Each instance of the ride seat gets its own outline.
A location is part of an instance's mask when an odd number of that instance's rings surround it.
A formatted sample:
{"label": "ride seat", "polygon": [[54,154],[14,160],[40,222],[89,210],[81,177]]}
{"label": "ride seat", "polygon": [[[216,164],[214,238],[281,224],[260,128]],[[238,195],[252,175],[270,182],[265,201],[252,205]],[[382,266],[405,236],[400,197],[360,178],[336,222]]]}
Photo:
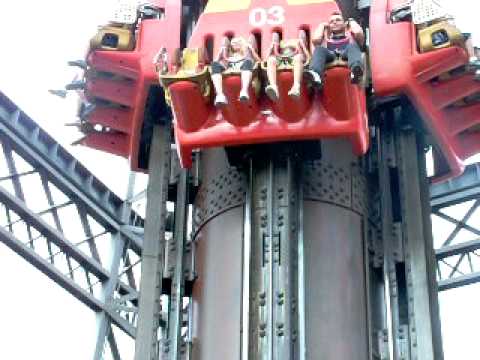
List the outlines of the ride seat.
{"label": "ride seat", "polygon": [[[410,21],[388,22],[390,10],[402,5],[404,0],[377,0],[372,3],[370,19],[370,55],[373,86],[376,96],[387,97],[403,94],[407,96],[418,112],[423,122],[423,127],[431,132],[434,152],[435,173],[432,178],[433,182],[444,181],[461,174],[464,169],[464,160],[480,152],[480,133],[476,129],[480,122],[480,105],[476,99],[480,91],[480,82],[476,81],[468,66],[469,58],[464,37],[458,29],[443,18],[429,19],[423,23],[414,20]],[[388,61],[384,60],[388,53]]]}
{"label": "ride seat", "polygon": [[108,25],[100,27],[96,35],[90,40],[90,49],[93,50],[122,51],[132,51],[135,47],[135,39],[132,25],[118,24],[113,23]]}
{"label": "ride seat", "polygon": [[[227,84],[226,88],[227,97],[229,92],[228,89],[232,85],[235,89],[235,93],[237,92],[240,82],[241,70],[234,68],[228,68],[222,73],[224,80],[233,77],[237,77],[237,80],[226,80]],[[258,62],[255,62],[253,68],[252,73],[251,88],[253,88],[253,91],[256,98],[259,96],[262,86],[259,71],[262,65]],[[250,35],[248,39],[248,43],[253,47],[255,51],[258,51],[258,45],[254,36]],[[225,37],[222,42],[226,45],[230,40],[229,38]],[[235,84],[229,84],[234,82]]]}
{"label": "ride seat", "polygon": [[[339,56],[337,56],[335,60],[331,62],[326,63],[325,69],[326,71],[330,69],[332,69],[338,67],[348,68],[348,61],[344,60]],[[367,56],[365,52],[362,52],[362,58],[363,68],[364,70],[362,79],[360,83],[359,83],[362,87],[366,87],[367,85],[367,66],[368,62],[367,60]]]}
{"label": "ride seat", "polygon": [[205,100],[209,100],[211,96],[211,92],[212,87],[210,78],[209,69],[206,65],[206,56],[204,48],[185,48],[182,52],[180,49],[176,49],[174,65],[177,70],[173,73],[163,74],[159,75],[160,82],[165,90],[165,96],[168,103],[170,103],[170,94],[167,88],[172,84],[181,81],[187,81],[195,83],[199,86],[201,92]]}
{"label": "ride seat", "polygon": [[[287,95],[293,80],[293,74],[289,66],[280,66],[277,78],[279,97],[278,101],[273,101],[266,96],[255,97],[250,87],[250,101],[238,101],[241,79],[238,71],[226,70],[223,77],[223,90],[228,102],[226,106],[217,107],[203,98],[196,84],[190,81],[177,81],[170,83],[169,88],[173,112],[175,116],[174,126],[177,149],[182,166],[189,168],[192,164],[191,154],[193,150],[215,147],[227,148],[240,145],[293,141],[306,141],[330,138],[342,138],[350,140],[353,152],[359,156],[366,153],[369,143],[369,132],[364,89],[351,83],[349,69],[337,68],[328,71],[332,81],[326,83],[321,93],[311,94],[305,81],[302,86],[301,95],[297,98]],[[189,41],[189,48],[202,47],[210,50],[210,54],[219,53],[223,44],[221,39],[225,36],[240,37],[253,37],[258,41],[259,55],[264,58],[270,53],[271,37],[273,33],[279,33],[283,39],[298,38],[299,31],[303,29],[307,33],[320,23],[327,20],[331,13],[339,10],[337,3],[333,0],[284,1],[273,9],[280,9],[289,15],[279,18],[277,24],[270,23],[269,18],[266,24],[256,24],[258,19],[250,16],[265,6],[264,0],[253,0],[246,2],[235,2],[220,0],[210,0],[205,11],[200,17]],[[262,63],[262,69],[267,67]]]}
{"label": "ride seat", "polygon": [[453,46],[465,47],[465,37],[457,27],[445,20],[444,20],[425,27],[420,27],[418,31],[418,44],[420,52],[422,53]]}

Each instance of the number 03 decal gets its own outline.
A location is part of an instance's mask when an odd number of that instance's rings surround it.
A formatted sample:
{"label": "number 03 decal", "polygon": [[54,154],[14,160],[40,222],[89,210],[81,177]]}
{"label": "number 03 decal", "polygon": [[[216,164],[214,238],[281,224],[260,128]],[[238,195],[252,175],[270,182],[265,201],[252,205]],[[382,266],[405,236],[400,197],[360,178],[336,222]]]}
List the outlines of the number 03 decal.
{"label": "number 03 decal", "polygon": [[256,8],[252,9],[249,15],[249,21],[252,26],[259,27],[263,26],[266,24],[275,26],[276,25],[282,25],[285,21],[285,9],[281,6],[277,5],[271,7],[267,9],[263,8]]}

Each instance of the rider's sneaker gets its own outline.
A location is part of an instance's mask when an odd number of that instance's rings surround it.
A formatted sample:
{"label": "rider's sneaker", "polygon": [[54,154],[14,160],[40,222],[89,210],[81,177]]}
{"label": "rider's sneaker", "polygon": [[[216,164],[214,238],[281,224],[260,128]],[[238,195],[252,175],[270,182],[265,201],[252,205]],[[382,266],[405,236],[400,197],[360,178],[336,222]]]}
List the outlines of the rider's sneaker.
{"label": "rider's sneaker", "polygon": [[249,97],[248,91],[242,90],[239,95],[239,101],[244,102],[248,102],[250,98]]}
{"label": "rider's sneaker", "polygon": [[469,61],[468,66],[473,69],[480,69],[480,59],[479,59],[475,56],[474,56],[469,59]]}
{"label": "rider's sneaker", "polygon": [[352,66],[351,71],[351,82],[355,84],[359,84],[362,80],[363,76],[363,69],[361,65],[360,64],[356,64]]}
{"label": "rider's sneaker", "polygon": [[306,72],[309,76],[311,81],[315,88],[320,89],[322,88],[323,84],[321,76],[316,72],[312,70],[307,70]]}
{"label": "rider's sneaker", "polygon": [[214,104],[216,107],[220,107],[225,106],[228,104],[228,101],[225,95],[223,94],[217,94],[215,98]]}
{"label": "rider's sneaker", "polygon": [[265,91],[268,97],[273,101],[277,101],[279,98],[279,96],[278,87],[273,85],[268,85],[265,89]]}
{"label": "rider's sneaker", "polygon": [[295,98],[299,98],[300,96],[301,91],[300,86],[292,86],[288,93],[289,96]]}
{"label": "rider's sneaker", "polygon": [[84,70],[87,70],[87,62],[84,60],[74,60],[72,61],[68,61],[68,65],[71,66],[78,67]]}
{"label": "rider's sneaker", "polygon": [[65,88],[65,89],[70,91],[73,90],[84,90],[86,86],[86,82],[83,80],[73,80],[71,83],[66,85]]}

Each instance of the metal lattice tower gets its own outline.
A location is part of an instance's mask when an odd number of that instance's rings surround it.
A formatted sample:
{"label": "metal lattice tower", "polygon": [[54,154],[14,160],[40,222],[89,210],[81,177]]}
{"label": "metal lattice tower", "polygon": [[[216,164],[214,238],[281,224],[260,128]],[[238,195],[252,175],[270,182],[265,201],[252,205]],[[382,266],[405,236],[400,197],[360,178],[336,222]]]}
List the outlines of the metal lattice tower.
{"label": "metal lattice tower", "polygon": [[[0,184],[0,207],[1,215],[0,240],[10,248],[98,314],[97,341],[94,359],[101,359],[107,342],[115,360],[119,358],[117,345],[111,326],[115,326],[134,338],[137,318],[138,289],[134,274],[135,267],[139,267],[143,239],[134,232],[143,228],[143,219],[131,211],[131,202],[123,201],[114,194],[4,95],[0,93],[0,142],[2,150]],[[99,252],[100,245],[112,241],[112,255]],[[133,192],[134,176],[130,178],[129,193]]]}
{"label": "metal lattice tower", "polygon": [[[116,326],[135,339],[138,331],[139,291],[135,271],[139,266],[143,248],[144,221],[131,211],[131,202],[135,200],[132,181],[127,202],[121,201],[3,94],[0,98],[0,141],[2,149],[0,183],[1,224],[0,240],[98,314],[97,342],[94,359],[102,359],[107,346],[114,359],[121,359],[112,328]],[[145,318],[154,313],[156,321],[141,329],[151,334],[140,339],[151,344],[150,358],[157,358],[159,351],[168,359],[190,358],[195,354],[192,331],[193,303],[181,301],[198,295],[203,277],[197,279],[197,295],[192,293],[192,282],[206,264],[195,264],[196,252],[205,257],[205,250],[194,239],[200,234],[222,240],[218,221],[228,224],[238,215],[255,220],[252,210],[266,211],[266,222],[283,214],[284,221],[291,221],[297,212],[296,207],[250,207],[243,205],[262,198],[262,193],[255,193],[254,189],[266,188],[266,200],[284,187],[289,197],[297,191],[298,180],[290,175],[276,177],[274,188],[268,185],[273,173],[282,174],[288,165],[273,162],[270,168],[250,168],[258,174],[250,180],[232,169],[223,169],[217,153],[204,157],[213,173],[202,169],[203,179],[193,211],[188,211],[188,204],[192,202],[192,185],[198,185],[198,178],[178,170],[175,160],[171,155],[169,139],[160,139],[160,143],[152,149],[152,165],[159,168],[157,181],[150,179],[148,215],[152,217],[152,204],[174,201],[173,214],[164,209],[145,231],[145,239],[149,237],[161,247],[150,254],[156,278],[143,271],[145,300],[153,301],[152,306],[143,308]],[[411,255],[424,253],[431,242],[422,243],[408,241],[423,235],[428,241],[429,213],[423,166],[422,139],[407,126],[377,129],[375,153],[366,169],[368,176],[372,176],[384,186],[383,194],[398,194],[391,197],[370,197],[371,209],[388,209],[382,213],[371,211],[369,215],[370,230],[365,256],[370,259],[367,267],[369,288],[385,293],[385,282],[389,283],[389,302],[370,306],[370,355],[383,360],[389,351],[406,354],[435,352],[435,344],[428,341],[432,336],[424,335],[440,330],[435,321],[435,305],[428,300],[433,295],[428,287],[418,285],[418,281],[432,284],[435,260]],[[479,230],[470,222],[477,214],[480,198],[480,167],[476,164],[468,167],[463,176],[444,184],[431,186],[431,206],[434,215],[455,225],[436,254],[439,291],[479,282],[478,266]],[[107,238],[114,244],[111,263],[105,262],[97,244]],[[447,208],[465,203],[466,211],[461,219],[455,218]],[[294,195],[321,201],[323,194],[312,192],[316,185],[312,183],[313,188]],[[269,231],[274,235],[266,238],[275,249],[279,224],[276,219]],[[241,229],[253,246],[256,235],[246,222]],[[237,265],[247,274],[249,246],[242,249],[244,262]],[[471,241],[460,243],[456,240],[461,230],[471,233]],[[368,300],[371,305],[378,291],[372,290]],[[298,299],[305,298],[305,289],[299,288]],[[192,236],[187,231],[189,222],[193,223]],[[296,327],[307,321],[300,316]],[[248,327],[252,325],[244,318],[243,326]],[[385,112],[382,117],[395,116],[390,112]],[[157,295],[147,295],[156,287]],[[243,297],[250,297],[244,286]],[[382,315],[386,308],[390,317]],[[248,311],[245,302],[241,311]],[[420,174],[416,180],[410,174]],[[405,305],[408,312],[399,311]],[[265,330],[278,332],[266,326]]]}

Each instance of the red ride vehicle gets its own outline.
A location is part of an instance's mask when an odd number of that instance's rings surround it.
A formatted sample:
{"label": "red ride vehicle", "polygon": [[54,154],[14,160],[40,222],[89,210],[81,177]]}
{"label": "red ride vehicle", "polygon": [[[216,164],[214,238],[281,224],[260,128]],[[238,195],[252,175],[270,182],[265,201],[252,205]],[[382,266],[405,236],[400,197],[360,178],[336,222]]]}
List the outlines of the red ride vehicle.
{"label": "red ride vehicle", "polygon": [[208,68],[209,62],[220,49],[225,37],[250,39],[259,56],[266,60],[273,37],[278,36],[285,40],[305,37],[309,48],[311,35],[320,23],[327,21],[332,13],[340,11],[335,1],[315,0],[292,0],[270,1],[247,0],[231,2],[211,0],[200,17],[181,60],[175,70],[180,68],[180,72],[172,72],[161,75],[163,85],[167,88],[175,117],[175,136],[182,166],[191,166],[191,153],[195,148],[224,147],[248,144],[308,140],[337,137],[347,138],[351,141],[353,150],[358,156],[367,152],[369,139],[365,93],[362,86],[351,83],[350,71],[344,64],[327,70],[323,90],[315,93],[306,81],[302,82],[299,96],[288,96],[293,82],[292,68],[287,66],[279,71],[277,80],[279,93],[278,101],[271,101],[264,92],[265,83],[264,64],[256,64],[254,75],[247,102],[238,99],[241,86],[241,72],[233,69],[225,74],[223,80],[223,88],[229,104],[218,109],[213,102],[214,93]]}
{"label": "red ride vehicle", "polygon": [[[278,89],[271,91],[272,73],[267,74],[267,60],[272,61],[272,42],[279,50],[296,54],[292,41],[302,41],[301,69],[308,70],[315,28],[329,20],[332,13],[341,11],[334,0],[220,0],[200,1],[156,0],[135,10],[134,20],[115,22],[101,28],[92,42],[86,61],[84,98],[85,103],[80,114],[80,127],[86,136],[79,142],[87,146],[129,158],[133,170],[147,170],[148,151],[152,127],[155,122],[173,120],[177,148],[182,166],[190,167],[192,150],[213,147],[236,148],[241,145],[290,141],[303,141],[327,138],[346,138],[351,142],[353,153],[364,155],[369,145],[368,119],[364,79],[358,84],[352,83],[350,70],[345,62],[335,60],[325,71],[322,91],[315,91],[311,77],[303,76],[298,92],[298,73],[294,84],[293,63],[278,61],[275,83]],[[371,0],[369,20],[369,52],[373,97],[407,96],[422,119],[423,125],[432,135],[436,152],[441,160],[434,181],[441,181],[459,175],[463,170],[463,161],[480,150],[480,82],[475,80],[475,71],[469,64],[469,48],[460,31],[446,19],[431,19],[421,23],[404,14],[413,3],[406,3],[402,0]],[[212,78],[213,61],[217,60],[222,46],[233,41],[237,49],[248,48],[254,63],[248,66],[247,87],[241,88],[242,74],[247,68],[229,64],[242,60],[229,53],[230,59],[214,72],[223,74],[220,85],[225,96],[214,104],[216,95],[213,79],[218,90],[218,76]]]}
{"label": "red ride vehicle", "polygon": [[[405,19],[395,19],[396,10],[402,8],[404,0],[374,0],[372,4],[370,14],[370,56],[373,85],[376,96],[407,95],[421,116],[424,124],[433,136],[437,153],[442,158],[440,162],[445,164],[433,181],[442,181],[461,174],[464,169],[463,161],[473,155],[480,152],[480,82],[475,80],[473,69],[468,68],[470,54],[462,35],[459,30],[445,20],[431,21],[424,25],[416,26],[409,17]],[[444,41],[435,45],[435,39],[443,37]]]}

